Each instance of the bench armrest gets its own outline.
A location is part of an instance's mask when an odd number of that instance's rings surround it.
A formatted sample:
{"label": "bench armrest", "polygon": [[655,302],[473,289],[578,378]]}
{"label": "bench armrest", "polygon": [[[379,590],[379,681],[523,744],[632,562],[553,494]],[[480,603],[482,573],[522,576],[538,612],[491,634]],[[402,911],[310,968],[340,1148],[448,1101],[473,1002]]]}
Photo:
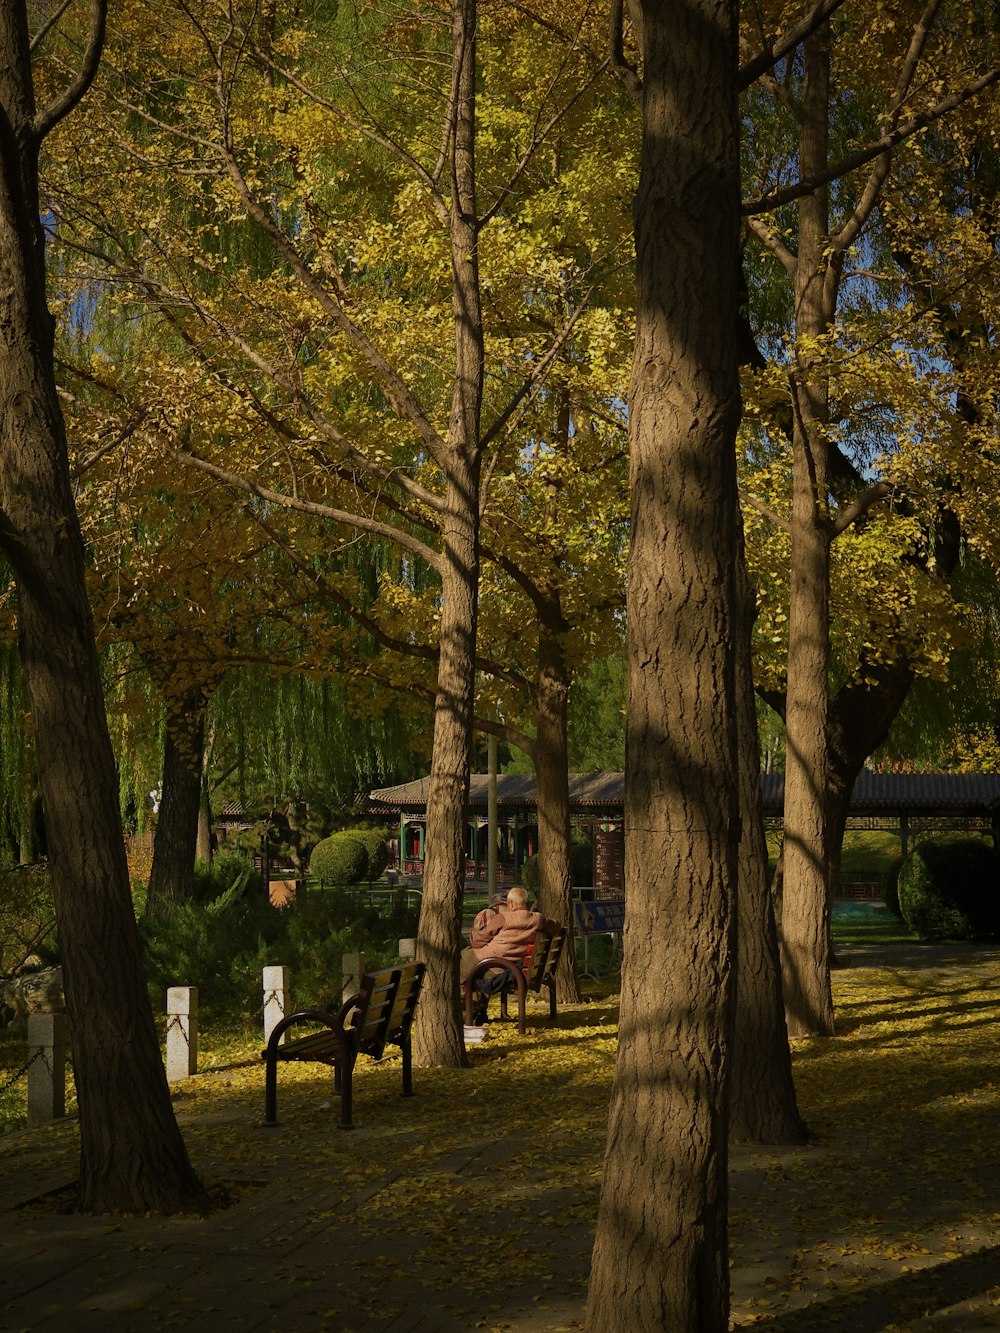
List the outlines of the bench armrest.
{"label": "bench armrest", "polygon": [[346,1057],[350,1049],[350,1044],[347,1038],[339,1015],[332,1015],[324,1011],[311,1009],[298,1011],[279,1020],[269,1036],[267,1047],[262,1053],[262,1059],[275,1059],[279,1054],[279,1046],[281,1038],[288,1029],[297,1024],[308,1022],[325,1026],[334,1034],[342,1054]]}

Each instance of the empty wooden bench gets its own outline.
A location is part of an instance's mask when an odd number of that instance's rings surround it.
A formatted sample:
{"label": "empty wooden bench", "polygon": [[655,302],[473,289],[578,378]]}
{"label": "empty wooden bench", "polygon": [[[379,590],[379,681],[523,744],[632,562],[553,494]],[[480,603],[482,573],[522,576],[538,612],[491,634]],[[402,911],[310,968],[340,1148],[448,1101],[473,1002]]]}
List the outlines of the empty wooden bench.
{"label": "empty wooden bench", "polygon": [[[299,1011],[281,1019],[272,1031],[262,1057],[265,1062],[265,1126],[277,1124],[276,1105],[277,1067],[282,1060],[325,1063],[334,1069],[334,1085],[341,1102],[340,1128],[352,1128],[352,1076],[357,1057],[363,1054],[379,1060],[388,1044],[397,1045],[402,1051],[402,1096],[413,1096],[410,1029],[425,970],[423,962],[412,962],[364,974],[358,994],[347,1000],[336,1014],[311,1009]],[[282,1043],[281,1038],[293,1025],[306,1024],[320,1025],[320,1030]]]}
{"label": "empty wooden bench", "polygon": [[[499,992],[501,1017],[507,1019],[507,1000],[509,994],[516,993],[518,1005],[518,1033],[524,1036],[526,1029],[526,998],[528,993],[540,994],[543,986],[549,991],[549,1017],[556,1017],[556,972],[567,935],[566,927],[561,927],[551,935],[540,932],[536,935],[532,953],[521,963],[501,958],[482,959],[472,970],[465,981],[465,1022],[471,1026],[476,1002],[476,980],[499,968],[508,973],[507,985]],[[488,1002],[491,992],[480,993],[480,1000]]]}

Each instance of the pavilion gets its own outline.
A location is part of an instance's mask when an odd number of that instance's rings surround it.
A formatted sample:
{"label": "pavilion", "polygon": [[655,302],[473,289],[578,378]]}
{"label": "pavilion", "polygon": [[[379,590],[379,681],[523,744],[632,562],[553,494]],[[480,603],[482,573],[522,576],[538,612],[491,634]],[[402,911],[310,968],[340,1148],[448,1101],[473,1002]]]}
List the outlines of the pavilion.
{"label": "pavilion", "polygon": [[[1000,773],[862,773],[855,782],[847,827],[891,831],[900,838],[901,854],[906,854],[914,836],[930,829],[991,833],[996,846],[1000,832]],[[620,892],[624,884],[624,776],[621,772],[570,774],[571,820],[591,832],[594,850],[594,885],[600,890]],[[497,777],[497,871],[499,882],[513,882],[526,858],[537,852],[538,838],[535,778],[530,774],[502,774]],[[370,792],[367,805],[368,812],[387,821],[399,819],[399,835],[391,839],[395,860],[389,865],[406,880],[419,880],[423,874],[429,777]],[[485,774],[472,774],[468,807],[467,880],[485,879],[487,858],[489,777]],[[768,826],[780,830],[784,773],[764,773],[761,780],[764,815]]]}

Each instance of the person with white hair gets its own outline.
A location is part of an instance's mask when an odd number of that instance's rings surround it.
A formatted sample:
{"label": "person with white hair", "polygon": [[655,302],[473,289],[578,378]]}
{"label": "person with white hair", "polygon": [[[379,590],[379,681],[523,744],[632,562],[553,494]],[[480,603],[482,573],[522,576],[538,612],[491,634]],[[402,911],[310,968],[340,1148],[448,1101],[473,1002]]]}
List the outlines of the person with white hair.
{"label": "person with white hair", "polygon": [[[539,932],[551,935],[561,929],[558,922],[529,907],[527,891],[520,885],[515,885],[508,891],[506,901],[502,909],[496,910],[491,920],[485,920],[475,932],[473,946],[464,950],[462,957],[462,978],[464,983],[476,964],[490,958],[499,958],[523,966]],[[477,988],[488,994],[502,987],[507,982],[507,974],[500,968],[477,980]],[[485,1004],[481,1004],[477,1016],[480,1021],[485,1017]]]}

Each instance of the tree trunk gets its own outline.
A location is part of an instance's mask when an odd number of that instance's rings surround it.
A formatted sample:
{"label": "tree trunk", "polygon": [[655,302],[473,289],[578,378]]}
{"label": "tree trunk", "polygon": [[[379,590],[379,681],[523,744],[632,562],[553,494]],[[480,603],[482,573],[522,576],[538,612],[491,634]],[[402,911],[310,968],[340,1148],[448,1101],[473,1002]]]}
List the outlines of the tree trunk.
{"label": "tree trunk", "polygon": [[213,855],[212,848],[212,815],[211,798],[206,784],[202,782],[200,789],[195,856],[196,862],[210,863]]}
{"label": "tree trunk", "polygon": [[739,815],[733,633],[737,524],[735,442],[740,410],[736,349],[739,200],[736,3],[696,0],[684,6],[642,3],[644,111],[640,180],[635,209],[638,290],[636,344],[630,389],[632,537],[628,571],[629,698],[626,749],[626,911],[619,1042],[588,1308],[591,1333],[661,1329],[677,1333],[723,1333],[728,1328],[727,1183],[728,1057]]}
{"label": "tree trunk", "polygon": [[413,1026],[413,1061],[419,1066],[463,1066],[465,1058],[459,987],[462,911],[465,877],[465,833],[474,709],[479,567],[480,424],[484,375],[484,346],[478,264],[478,227],[475,186],[476,0],[455,0],[452,23],[455,99],[452,140],[450,224],[453,314],[455,331],[455,374],[446,458],[441,460],[448,478],[443,536],[443,565],[433,749],[427,809],[427,841],[417,954],[428,965],[424,988]]}
{"label": "tree trunk", "polygon": [[737,672],[741,815],[737,947],[737,975],[731,1075],[730,1141],[773,1144],[805,1143],[808,1134],[798,1114],[781,986],[780,958],[772,895],[767,880],[767,851],[760,792],[760,764],[755,695],[751,670],[750,648],[756,598],[741,560],[740,579],[739,650]]}
{"label": "tree trunk", "polygon": [[[573,928],[570,844],[569,756],[568,751],[567,709],[569,678],[559,634],[566,628],[540,622],[536,723],[537,744],[535,754],[539,843],[539,908],[545,914]],[[577,1003],[580,998],[574,948],[568,947],[563,950],[557,977],[557,999],[567,1003]]]}
{"label": "tree trunk", "polygon": [[145,909],[146,916],[168,915],[174,903],[190,900],[194,891],[194,874],[202,793],[202,765],[207,698],[202,691],[196,690],[182,699],[169,701],[164,751],[161,803],[154,838],[153,857]]}
{"label": "tree trunk", "polygon": [[206,722],[200,778],[200,794],[198,824],[196,847],[196,860],[209,864],[213,858],[212,836],[212,788],[210,778],[215,741],[215,727],[214,722],[210,727]]}
{"label": "tree trunk", "polygon": [[832,702],[828,726],[829,762],[825,806],[827,823],[828,861],[831,887],[835,887],[839,882],[843,840],[853,786],[869,755],[883,743],[908,693],[914,678],[913,669],[906,660],[865,665],[865,681],[854,679],[845,682]]}
{"label": "tree trunk", "polygon": [[[827,390],[825,381],[812,373],[813,341],[828,330],[833,314],[827,255],[827,193],[824,186],[799,204],[799,251],[795,276],[796,329],[801,349],[794,376],[792,536],[786,707],[786,761],[784,807],[784,866],[781,947],[784,998],[790,1035],[833,1034],[834,1024],[829,955],[829,886],[827,877],[824,807],[826,784],[826,728],[828,696],[830,534],[828,504]],[[826,168],[829,77],[829,28],[825,25],[805,42],[805,72],[800,133],[801,171],[806,177]]]}
{"label": "tree trunk", "polygon": [[138,936],[131,900],[118,803],[118,785],[84,580],[84,551],[71,488],[65,434],[53,373],[53,322],[47,306],[37,175],[37,135],[25,5],[13,4],[0,8],[0,103],[3,109],[3,172],[0,178],[0,316],[0,537],[17,579],[19,649],[31,701],[40,784],[46,811],[48,843],[80,1115],[81,1153],[78,1204],[88,1212],[170,1212],[207,1203],[205,1194],[191,1167],[174,1117],[140,959]]}

